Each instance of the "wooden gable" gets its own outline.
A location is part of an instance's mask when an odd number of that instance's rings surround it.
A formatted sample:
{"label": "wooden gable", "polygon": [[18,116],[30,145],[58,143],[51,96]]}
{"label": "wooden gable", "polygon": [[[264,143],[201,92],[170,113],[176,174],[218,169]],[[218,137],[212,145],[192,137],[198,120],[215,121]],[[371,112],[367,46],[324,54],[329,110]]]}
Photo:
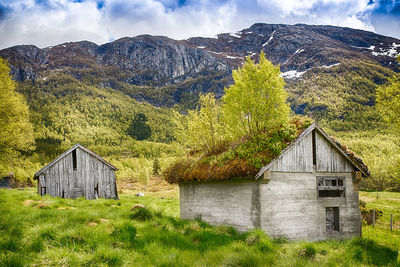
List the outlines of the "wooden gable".
{"label": "wooden gable", "polygon": [[276,160],[274,162],[269,169],[270,171],[287,172],[313,172],[312,144],[312,134],[310,133],[305,136],[298,142],[296,143],[283,155]]}
{"label": "wooden gable", "polygon": [[97,160],[103,163],[112,169],[112,170],[117,171],[118,169],[114,166],[101,157],[96,154],[92,151],[86,148],[79,144],[77,144],[72,147],[63,153],[58,157],[46,165],[37,172],[35,173],[33,178],[34,180],[38,179],[39,175],[43,173],[58,162],[62,160],[67,157],[71,157],[70,162],[72,162],[72,158],[71,154],[74,150],[79,149],[80,149],[93,157]]}
{"label": "wooden gable", "polygon": [[334,147],[331,142],[330,142],[323,136],[318,132],[315,134],[316,156],[316,172],[354,172],[354,166],[341,154]]}
{"label": "wooden gable", "polygon": [[259,172],[256,176],[258,179],[266,170],[277,172],[313,172],[314,170],[317,172],[347,172],[360,171],[365,177],[369,175],[368,171],[355,160],[353,159],[337,144],[314,122],[310,127],[303,131],[297,139],[281,153],[279,157],[273,160],[267,165],[261,168]]}

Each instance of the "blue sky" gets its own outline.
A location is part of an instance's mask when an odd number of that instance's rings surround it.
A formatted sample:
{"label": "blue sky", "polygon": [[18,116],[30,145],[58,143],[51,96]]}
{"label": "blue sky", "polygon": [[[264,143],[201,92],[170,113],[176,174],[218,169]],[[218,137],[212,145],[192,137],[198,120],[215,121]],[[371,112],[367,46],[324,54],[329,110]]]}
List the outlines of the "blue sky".
{"label": "blue sky", "polygon": [[195,36],[211,37],[218,33],[238,31],[248,27],[257,22],[293,24],[299,23],[314,24],[323,24],[343,26],[371,31],[400,39],[400,0],[250,0],[246,1],[234,0],[87,0],[0,0],[0,49],[19,44],[33,44],[41,47],[45,47],[71,41],[89,40],[98,44],[102,44],[126,36],[135,36],[141,34],[164,35],[176,39],[183,39]]}

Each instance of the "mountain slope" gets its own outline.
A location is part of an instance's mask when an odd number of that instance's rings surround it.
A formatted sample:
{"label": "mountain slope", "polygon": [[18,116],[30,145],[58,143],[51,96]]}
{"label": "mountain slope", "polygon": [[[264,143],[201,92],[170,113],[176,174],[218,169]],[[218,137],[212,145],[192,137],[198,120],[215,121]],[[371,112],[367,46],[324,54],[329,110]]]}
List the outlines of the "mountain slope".
{"label": "mountain slope", "polygon": [[[374,116],[375,90],[377,85],[386,83],[388,77],[393,75],[398,68],[395,58],[400,53],[400,40],[364,31],[331,26],[326,26],[267,24],[255,24],[248,28],[236,33],[224,33],[212,38],[193,37],[186,40],[174,40],[167,37],[142,35],[130,38],[126,37],[100,46],[86,41],[62,44],[41,49],[31,45],[22,45],[0,50],[0,56],[9,60],[14,79],[27,85],[23,91],[25,95],[31,95],[34,87],[50,95],[56,94],[52,86],[62,85],[63,79],[67,77],[85,86],[114,89],[136,100],[148,102],[155,106],[171,107],[177,105],[182,109],[192,108],[196,105],[199,93],[214,92],[218,98],[223,95],[224,88],[232,83],[231,71],[242,64],[247,55],[257,60],[258,53],[263,50],[270,61],[281,66],[282,76],[286,79],[292,108],[296,113],[307,114],[320,119],[346,121],[355,124],[358,119],[355,114],[362,113],[366,120]],[[64,94],[69,95],[67,89]]]}

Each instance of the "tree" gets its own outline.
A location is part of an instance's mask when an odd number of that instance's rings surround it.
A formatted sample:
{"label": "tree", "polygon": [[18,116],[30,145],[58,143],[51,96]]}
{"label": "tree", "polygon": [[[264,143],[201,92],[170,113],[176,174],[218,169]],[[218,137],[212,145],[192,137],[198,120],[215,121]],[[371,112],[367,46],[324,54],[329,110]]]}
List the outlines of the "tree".
{"label": "tree", "polygon": [[223,112],[224,122],[231,138],[236,138],[244,136],[253,137],[260,133],[271,131],[282,125],[287,125],[289,118],[290,108],[286,101],[288,95],[284,88],[285,83],[280,74],[279,66],[275,66],[265,58],[265,54],[261,51],[258,65],[248,57],[242,68],[233,71],[234,84],[225,89],[225,95],[223,98]]}
{"label": "tree", "polygon": [[29,110],[26,101],[22,95],[15,91],[16,85],[9,74],[10,69],[4,59],[0,58],[0,172],[10,171],[11,165],[14,159],[22,152],[33,149],[34,141],[33,127],[29,120]]}
{"label": "tree", "polygon": [[221,122],[221,106],[216,102],[214,94],[209,93],[200,96],[198,107],[194,110],[190,110],[185,118],[181,115],[177,113],[175,115],[175,122],[177,126],[177,139],[184,143],[194,150],[200,150],[206,153],[211,153],[224,138],[224,128]]}
{"label": "tree", "polygon": [[159,174],[161,170],[161,166],[159,158],[155,158],[153,162],[153,174],[155,175],[159,175]]}
{"label": "tree", "polygon": [[[386,122],[390,123],[400,130],[400,79],[399,74],[389,79],[389,83],[386,85],[378,87],[376,100],[377,102],[377,108],[380,113],[382,117]],[[389,175],[394,183],[398,186],[400,179],[400,157],[398,157],[391,165],[389,169]],[[400,64],[400,54],[397,59]]]}
{"label": "tree", "polygon": [[[389,84],[384,86],[380,86],[377,90],[377,97],[376,99],[377,103],[377,107],[380,112],[382,116],[387,122],[392,123],[400,129],[400,78],[398,75],[389,79]],[[397,59],[398,62],[400,62],[400,55]]]}
{"label": "tree", "polygon": [[132,120],[131,124],[128,129],[128,134],[137,140],[145,140],[151,137],[151,130],[150,126],[146,124],[147,120],[147,117],[142,113],[138,113],[134,115],[134,119]]}

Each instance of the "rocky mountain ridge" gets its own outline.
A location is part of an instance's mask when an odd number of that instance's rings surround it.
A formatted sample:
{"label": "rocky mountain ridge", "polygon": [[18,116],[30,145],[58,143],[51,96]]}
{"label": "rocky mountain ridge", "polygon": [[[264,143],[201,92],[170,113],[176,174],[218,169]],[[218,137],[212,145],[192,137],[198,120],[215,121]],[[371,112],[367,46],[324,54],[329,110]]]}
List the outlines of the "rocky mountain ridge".
{"label": "rocky mountain ridge", "polygon": [[394,59],[400,52],[400,40],[360,30],[330,26],[316,26],[300,24],[294,25],[268,24],[255,24],[248,28],[236,33],[223,33],[214,38],[195,37],[180,41],[161,36],[142,35],[134,37],[126,37],[99,46],[93,43],[86,41],[67,43],[41,49],[32,45],[22,45],[0,50],[0,56],[9,60],[12,68],[12,73],[17,81],[28,79],[36,80],[44,70],[57,70],[68,67],[78,70],[95,66],[104,69],[110,66],[114,66],[126,73],[128,77],[124,82],[140,85],[164,85],[168,83],[178,83],[189,77],[194,77],[203,71],[228,71],[240,64],[246,56],[255,57],[262,49],[273,63],[281,66],[282,72],[291,71],[303,71],[313,67],[328,66],[337,63],[342,59],[349,58],[363,58],[379,62],[383,66],[394,67]]}
{"label": "rocky mountain ridge", "polygon": [[20,82],[27,81],[46,84],[47,80],[55,75],[65,75],[87,84],[102,87],[110,87],[124,92],[135,99],[148,102],[157,106],[171,106],[188,102],[187,107],[193,107],[199,93],[213,92],[218,96],[222,96],[224,87],[232,83],[231,71],[241,65],[247,56],[256,59],[260,51],[264,51],[268,59],[281,67],[282,75],[288,82],[289,87],[293,88],[310,73],[314,73],[322,69],[336,69],[340,64],[353,61],[368,63],[379,68],[383,67],[389,72],[399,69],[395,59],[400,52],[400,40],[365,31],[333,26],[266,24],[259,23],[236,33],[222,33],[213,38],[194,37],[186,40],[175,40],[162,36],[141,35],[134,37],[125,37],[107,44],[99,45],[86,41],[66,43],[41,49],[32,45],[22,45],[0,50],[0,56],[9,61],[14,79]]}

